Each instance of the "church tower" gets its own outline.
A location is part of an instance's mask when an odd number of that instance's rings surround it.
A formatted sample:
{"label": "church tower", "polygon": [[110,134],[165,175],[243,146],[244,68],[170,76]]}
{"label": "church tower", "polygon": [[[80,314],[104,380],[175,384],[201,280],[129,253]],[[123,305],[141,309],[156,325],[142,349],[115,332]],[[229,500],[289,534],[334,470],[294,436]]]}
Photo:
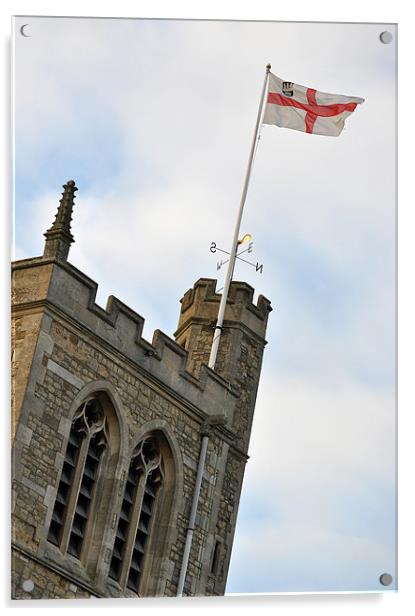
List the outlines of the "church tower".
{"label": "church tower", "polygon": [[95,303],[97,284],[67,261],[72,241],[71,223],[76,187],[73,181],[66,182],[55,220],[46,233],[44,255],[14,262],[12,289],[12,396],[13,473],[12,484],[12,597],[16,599],[49,598],[176,596],[194,496],[202,439],[209,436],[183,590],[184,595],[224,595],[260,374],[270,302],[262,296],[253,304],[253,289],[245,283],[232,282],[216,368],[212,370],[206,366],[220,299],[212,279],[200,279],[183,296],[175,340],[156,329],[151,343],[142,337],[144,319],[114,296],[109,297],[105,310]]}

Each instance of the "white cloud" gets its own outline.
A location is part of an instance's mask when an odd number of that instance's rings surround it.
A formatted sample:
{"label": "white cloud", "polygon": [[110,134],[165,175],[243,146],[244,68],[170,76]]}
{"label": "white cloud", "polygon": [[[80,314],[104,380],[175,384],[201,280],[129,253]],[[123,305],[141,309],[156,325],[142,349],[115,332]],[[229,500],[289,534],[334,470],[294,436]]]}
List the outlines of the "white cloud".
{"label": "white cloud", "polygon": [[378,576],[385,570],[394,574],[395,558],[393,541],[394,525],[394,452],[395,434],[394,401],[390,396],[348,384],[342,389],[317,388],[314,383],[292,379],[284,381],[266,373],[261,383],[260,402],[256,410],[248,463],[245,475],[241,519],[237,528],[230,580],[230,592],[237,592],[244,588],[266,592],[289,590],[374,590],[379,588]]}
{"label": "white cloud", "polygon": [[[228,592],[289,592],[326,591],[353,591],[382,590],[378,577],[386,570],[394,572],[394,560],[388,547],[363,537],[334,532],[326,527],[305,523],[299,524],[277,524],[261,523],[260,527],[253,532],[238,537],[228,587]],[[306,510],[302,516],[307,517]]]}
{"label": "white cloud", "polygon": [[260,484],[260,479],[266,478],[283,487],[293,487],[311,499],[315,487],[325,488],[327,482],[333,490],[344,480],[347,488],[351,488],[356,478],[370,477],[383,482],[394,482],[395,399],[389,391],[383,392],[349,382],[339,383],[337,387],[318,385],[303,378],[288,378],[284,380],[267,370],[263,375],[260,387],[260,403],[256,411],[251,441],[250,451],[253,461],[248,464],[246,479],[252,486]]}

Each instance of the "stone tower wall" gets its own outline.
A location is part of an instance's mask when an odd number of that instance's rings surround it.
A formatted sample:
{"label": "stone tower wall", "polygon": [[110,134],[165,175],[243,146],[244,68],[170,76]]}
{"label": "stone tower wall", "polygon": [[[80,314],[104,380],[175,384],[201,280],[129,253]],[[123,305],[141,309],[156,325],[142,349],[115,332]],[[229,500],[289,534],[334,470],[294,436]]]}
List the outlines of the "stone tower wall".
{"label": "stone tower wall", "polygon": [[[162,491],[154,515],[155,530],[150,532],[139,596],[172,596],[176,594],[197,470],[202,434],[209,430],[208,448],[184,595],[222,595],[225,589],[264,345],[265,328],[270,305],[263,297],[252,304],[253,290],[247,285],[233,282],[225,322],[226,330],[220,350],[218,368],[215,372],[204,365],[220,296],[215,293],[215,281],[203,279],[184,295],[176,341],[156,330],[151,343],[142,338],[143,318],[115,297],[110,297],[105,310],[95,303],[97,284],[66,261],[70,241],[70,196],[75,190],[74,184],[67,183],[55,223],[46,234],[45,256],[15,263],[13,269],[13,412],[12,517],[12,598],[137,597],[135,593],[109,579],[108,572],[129,463],[136,444],[147,434],[156,434],[164,444],[170,481]],[[110,442],[108,474],[98,478],[96,508],[84,542],[86,547],[80,560],[69,556],[47,539],[73,417],[81,402],[94,394],[101,396],[108,408]],[[35,584],[31,591],[24,590],[23,583],[29,579]]]}
{"label": "stone tower wall", "polygon": [[[156,332],[151,345],[141,337],[143,319],[115,298],[110,299],[106,312],[94,303],[97,285],[72,266],[43,259],[16,262],[14,282],[15,300],[13,311],[16,332],[22,332],[22,324],[31,323],[30,335],[21,334],[16,345],[17,360],[15,413],[17,428],[13,452],[13,489],[14,597],[83,596],[87,593],[99,596],[126,596],[108,583],[106,574],[115,531],[103,533],[103,541],[90,565],[80,567],[70,559],[62,559],[56,547],[48,544],[47,535],[73,412],[81,393],[93,389],[108,391],[118,407],[123,436],[123,456],[124,470],[139,433],[155,426],[165,431],[177,449],[178,492],[175,496],[174,519],[163,520],[166,528],[165,552],[155,556],[153,567],[156,574],[148,584],[146,595],[175,595],[199,456],[202,425],[210,416],[230,418],[232,422],[212,429],[185,590],[189,594],[220,594],[224,592],[246,455],[239,443],[243,441],[238,432],[244,429],[238,415],[247,403],[237,377],[231,383],[204,367],[199,367],[196,376],[188,370],[189,352],[160,332]],[[124,477],[121,470],[113,485],[114,501],[107,504],[102,526],[109,524],[119,509]],[[259,370],[259,358],[252,364],[243,346],[238,365],[245,366],[242,379],[252,370]],[[216,541],[220,541],[220,561],[214,574],[209,570]],[[22,590],[23,579],[34,579],[35,588],[30,595]],[[36,286],[36,294],[31,292],[33,275],[44,284]],[[239,338],[247,335],[235,330]]]}

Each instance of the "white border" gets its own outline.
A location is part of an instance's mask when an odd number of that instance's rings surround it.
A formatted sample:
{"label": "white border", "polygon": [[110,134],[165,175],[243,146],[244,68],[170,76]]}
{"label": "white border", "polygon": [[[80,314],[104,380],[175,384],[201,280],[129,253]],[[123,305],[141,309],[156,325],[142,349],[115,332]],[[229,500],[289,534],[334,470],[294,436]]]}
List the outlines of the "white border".
{"label": "white border", "polygon": [[[413,443],[415,432],[414,417],[415,411],[410,401],[413,397],[413,363],[415,306],[413,297],[414,229],[414,204],[409,201],[409,179],[413,173],[413,164],[406,153],[413,153],[413,111],[409,106],[414,99],[411,84],[410,62],[414,51],[411,47],[413,22],[409,10],[410,3],[405,0],[385,1],[364,4],[359,0],[350,0],[346,3],[298,0],[294,3],[278,3],[274,0],[258,2],[215,0],[204,3],[177,0],[148,2],[119,0],[115,2],[97,3],[90,0],[32,1],[6,0],[1,4],[0,21],[4,54],[2,63],[3,103],[3,135],[10,131],[10,106],[8,97],[10,89],[10,49],[11,15],[33,15],[151,17],[307,21],[327,21],[399,23],[399,110],[402,128],[399,134],[399,166],[400,188],[399,221],[399,514],[399,593],[369,594],[344,594],[248,595],[225,598],[166,599],[111,601],[42,601],[21,603],[8,601],[9,591],[9,560],[3,558],[4,570],[1,576],[1,598],[5,609],[24,610],[64,609],[93,610],[105,608],[145,610],[166,608],[174,612],[188,609],[248,612],[272,609],[289,610],[291,614],[342,613],[367,614],[407,614],[412,603],[414,543],[413,523],[414,519]],[[10,181],[11,169],[10,144],[6,142],[2,149],[3,163],[0,167],[2,173],[3,201],[0,221],[6,264],[1,266],[2,300],[1,372],[3,381],[3,450],[4,486],[8,485],[9,463],[9,431],[7,417],[9,398],[7,367],[9,357],[7,291],[9,250],[10,242],[8,236],[10,218],[6,210],[11,196]],[[4,546],[3,555],[8,553],[8,519],[9,513],[8,492],[3,490],[2,521]]]}

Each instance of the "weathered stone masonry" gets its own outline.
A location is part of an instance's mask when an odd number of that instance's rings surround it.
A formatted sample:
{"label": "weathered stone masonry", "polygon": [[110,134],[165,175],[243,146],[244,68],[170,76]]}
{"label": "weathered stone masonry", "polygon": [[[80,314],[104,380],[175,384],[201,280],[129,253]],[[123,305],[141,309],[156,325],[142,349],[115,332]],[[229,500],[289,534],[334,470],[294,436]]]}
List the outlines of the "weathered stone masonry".
{"label": "weathered stone masonry", "polygon": [[[12,598],[175,596],[194,487],[202,432],[209,429],[209,446],[185,587],[186,595],[217,595],[224,594],[261,365],[269,303],[263,296],[253,305],[253,289],[244,283],[232,283],[216,372],[206,367],[220,296],[215,291],[215,280],[201,279],[183,296],[176,341],[156,330],[151,344],[142,338],[143,318],[114,297],[110,297],[105,311],[95,303],[97,284],[66,261],[71,241],[70,225],[75,185],[67,182],[55,221],[47,233],[44,256],[16,262],[13,267],[13,407],[12,411],[13,441]],[[108,444],[94,489],[79,559],[52,543],[48,538],[71,429],[77,409],[92,396],[98,399],[106,413]],[[164,480],[155,500],[141,570],[138,592],[109,576],[131,458],[136,446],[149,435],[160,444]],[[31,580],[35,586],[30,592],[23,590],[23,581]],[[70,532],[73,521],[65,520]]]}

